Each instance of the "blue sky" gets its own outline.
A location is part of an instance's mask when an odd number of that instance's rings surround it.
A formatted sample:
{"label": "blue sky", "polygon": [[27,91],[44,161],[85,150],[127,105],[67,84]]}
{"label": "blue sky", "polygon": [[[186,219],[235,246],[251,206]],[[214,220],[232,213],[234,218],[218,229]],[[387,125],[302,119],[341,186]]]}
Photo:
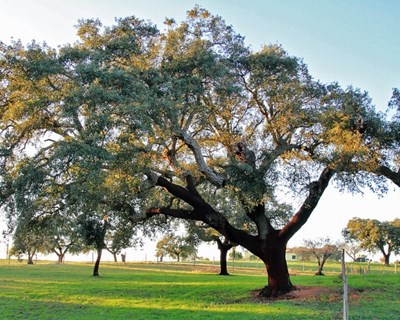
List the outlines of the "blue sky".
{"label": "blue sky", "polygon": [[[290,54],[302,58],[309,68],[311,75],[325,83],[336,81],[345,87],[349,85],[368,91],[378,109],[385,111],[393,88],[400,88],[400,0],[247,0],[243,1],[237,0],[101,0],[0,0],[0,40],[9,44],[11,38],[20,39],[25,43],[34,39],[40,42],[46,41],[52,47],[76,41],[74,26],[80,18],[99,18],[105,26],[113,24],[115,17],[124,17],[132,15],[150,20],[162,29],[165,17],[174,18],[178,21],[184,18],[187,11],[197,4],[220,16],[238,32],[246,38],[246,42],[256,51],[264,44],[281,44]],[[331,187],[306,225],[293,240],[299,242],[304,238],[329,235],[333,238],[340,238],[340,231],[351,217],[377,218],[381,220],[390,220],[400,216],[398,205],[400,190],[390,184],[390,193],[382,199],[367,191],[364,196],[341,195]]]}
{"label": "blue sky", "polygon": [[400,1],[392,0],[248,0],[149,0],[145,1],[133,0],[70,0],[66,1],[52,0],[0,0],[0,40],[7,42],[13,37],[26,43],[33,39],[40,42],[45,41],[53,47],[76,41],[74,26],[80,18],[99,18],[106,25],[112,24],[115,17],[124,17],[132,15],[150,20],[162,28],[164,17],[173,17],[177,20],[183,19],[187,11],[197,4],[224,18],[234,29],[245,37],[247,42],[254,50],[258,50],[263,44],[276,43],[281,44],[290,54],[303,58],[313,76],[323,82],[339,82],[342,86],[353,85],[369,92],[379,110],[385,110],[393,87],[400,87],[400,24],[398,18],[400,11]]}

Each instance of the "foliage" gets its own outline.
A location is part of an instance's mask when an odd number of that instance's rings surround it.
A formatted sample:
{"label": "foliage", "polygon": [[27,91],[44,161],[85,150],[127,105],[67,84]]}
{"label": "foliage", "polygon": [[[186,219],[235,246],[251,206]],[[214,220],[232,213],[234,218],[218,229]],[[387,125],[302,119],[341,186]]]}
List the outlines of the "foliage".
{"label": "foliage", "polygon": [[14,255],[18,257],[24,254],[28,254],[28,264],[33,264],[33,258],[36,253],[40,251],[45,251],[48,249],[46,241],[46,229],[44,224],[40,221],[20,221],[13,235],[13,245],[10,251],[10,255]]}
{"label": "foliage", "polygon": [[375,219],[370,219],[352,218],[348,223],[346,228],[342,231],[343,235],[347,241],[356,241],[361,248],[373,252],[380,251],[383,255],[385,264],[389,264],[389,260],[391,253],[398,254],[400,253],[400,219],[396,219],[392,221],[386,221],[382,222]]}
{"label": "foliage", "polygon": [[187,258],[191,256],[195,256],[197,253],[197,242],[192,240],[194,239],[190,236],[186,236],[186,237],[170,234],[163,236],[163,238],[157,242],[156,247],[156,256],[160,258],[160,261],[162,261],[163,257],[168,255],[169,256],[177,259],[178,262],[182,258]]}
{"label": "foliage", "polygon": [[233,250],[229,253],[229,257],[232,259],[239,260],[243,259],[243,253],[235,249]]}
{"label": "foliage", "polygon": [[[16,209],[16,214],[30,219],[44,215],[56,215],[65,208],[87,216],[87,228],[95,233],[98,228],[89,216],[100,209],[127,217],[133,226],[150,218],[144,232],[153,232],[160,227],[165,216],[198,221],[216,230],[232,243],[238,243],[262,259],[272,280],[278,274],[286,277],[270,283],[281,283],[282,288],[275,288],[267,294],[275,295],[292,289],[284,256],[286,243],[307,221],[331,180],[335,180],[340,187],[356,191],[363,187],[385,191],[384,177],[398,183],[398,136],[394,129],[398,120],[388,121],[385,115],[376,113],[367,94],[352,87],[343,89],[336,83],[325,85],[313,79],[303,61],[276,45],[268,45],[256,52],[250,51],[239,34],[218,17],[197,6],[188,12],[186,20],[178,23],[168,19],[166,31],[161,31],[149,22],[133,17],[117,19],[115,25],[104,28],[99,20],[80,20],[77,32],[80,39],[76,44],[60,46],[58,50],[33,42],[25,46],[18,42],[0,45],[0,162],[1,174],[0,195],[7,207]],[[397,102],[395,90],[392,105]],[[273,269],[286,269],[278,273]]]}

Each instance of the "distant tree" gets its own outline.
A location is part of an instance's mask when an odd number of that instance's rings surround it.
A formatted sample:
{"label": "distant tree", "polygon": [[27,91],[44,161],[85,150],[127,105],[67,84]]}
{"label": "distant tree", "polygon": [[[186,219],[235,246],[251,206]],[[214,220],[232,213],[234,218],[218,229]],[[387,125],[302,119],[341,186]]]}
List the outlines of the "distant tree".
{"label": "distant tree", "polygon": [[318,269],[315,275],[323,275],[323,268],[325,263],[328,259],[338,255],[339,249],[339,245],[334,243],[328,238],[320,238],[315,240],[304,240],[304,246],[309,249],[310,254],[314,256],[317,260],[318,265]]}
{"label": "distant tree", "polygon": [[169,252],[168,253],[167,247],[169,239],[169,237],[165,236],[157,242],[156,247],[156,256],[159,262],[163,262],[164,258],[164,257],[168,256]]}
{"label": "distant tree", "polygon": [[215,242],[220,253],[220,270],[219,275],[229,275],[227,264],[227,259],[229,250],[233,248],[236,244],[229,241],[227,237],[224,236],[214,229],[213,229],[202,223],[189,221],[186,222],[187,232],[194,235],[202,241],[207,242]]}
{"label": "distant tree", "polygon": [[45,254],[53,253],[57,255],[58,259],[58,263],[63,263],[67,252],[74,254],[77,254],[81,252],[83,248],[82,240],[79,236],[76,216],[72,214],[70,215],[66,212],[65,212],[54,215],[50,215],[44,218],[43,225],[44,234],[43,237],[44,244],[41,252]]}
{"label": "distant tree", "polygon": [[167,234],[163,238],[159,240],[156,246],[156,255],[160,258],[160,262],[165,255],[169,255],[171,257],[176,258],[178,262],[183,258],[187,257],[196,253],[196,245],[192,242],[190,238],[175,235],[171,234]]}
{"label": "distant tree", "polygon": [[106,233],[105,240],[105,249],[113,255],[114,262],[117,262],[117,255],[121,254],[122,250],[127,248],[136,246],[136,242],[141,240],[135,239],[134,241],[134,237],[135,229],[131,225],[127,224],[125,225],[119,225],[115,227],[108,229],[110,230]]}
{"label": "distant tree", "polygon": [[240,260],[243,259],[243,255],[242,252],[236,250],[232,250],[232,251],[229,255],[229,257],[236,260]]}
{"label": "distant tree", "polygon": [[13,255],[19,256],[27,253],[28,264],[34,264],[33,258],[36,253],[41,250],[46,250],[45,245],[45,239],[46,231],[42,224],[38,221],[19,221],[17,227],[13,236],[13,245],[10,251]]}
{"label": "distant tree", "polygon": [[396,219],[392,221],[386,221],[382,222],[375,219],[370,219],[352,218],[348,223],[346,228],[341,232],[347,241],[354,241],[358,242],[360,247],[366,250],[373,252],[380,251],[383,256],[385,265],[389,265],[389,262],[391,253],[398,254],[400,249],[400,219]]}
{"label": "distant tree", "polygon": [[81,215],[79,218],[79,231],[84,242],[86,246],[91,246],[95,249],[97,253],[97,257],[95,263],[93,271],[93,276],[99,276],[99,268],[103,250],[106,247],[105,240],[106,233],[109,226],[108,219],[108,215],[103,215],[102,219],[95,215],[87,216],[89,215]]}

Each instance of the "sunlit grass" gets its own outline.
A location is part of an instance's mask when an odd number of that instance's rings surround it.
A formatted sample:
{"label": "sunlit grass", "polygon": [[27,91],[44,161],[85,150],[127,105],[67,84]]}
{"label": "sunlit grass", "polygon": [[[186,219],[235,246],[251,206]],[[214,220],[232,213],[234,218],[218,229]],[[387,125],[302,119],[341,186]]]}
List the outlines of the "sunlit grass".
{"label": "sunlit grass", "polygon": [[[3,262],[0,265],[0,319],[339,319],[342,305],[340,299],[324,296],[317,299],[299,300],[262,301],[255,299],[250,292],[265,285],[266,279],[263,272],[236,268],[231,277],[223,277],[210,272],[210,267],[167,264],[118,264],[106,263],[101,265],[100,277],[91,277],[92,265],[82,263],[59,265],[51,263],[42,263],[30,266],[13,262],[9,265]],[[350,276],[349,281],[357,295],[350,302],[351,319],[396,319],[400,297],[400,275],[386,275]],[[292,280],[296,285],[319,286],[331,287],[335,291],[339,292],[342,284],[337,274],[321,277],[307,275],[293,275]]]}

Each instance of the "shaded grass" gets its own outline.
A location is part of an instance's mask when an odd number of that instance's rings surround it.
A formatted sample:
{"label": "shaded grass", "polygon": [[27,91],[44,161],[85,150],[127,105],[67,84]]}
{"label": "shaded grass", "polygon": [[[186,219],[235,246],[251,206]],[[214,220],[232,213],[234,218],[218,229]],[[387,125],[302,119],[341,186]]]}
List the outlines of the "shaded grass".
{"label": "shaded grass", "polygon": [[[30,266],[22,264],[0,265],[0,319],[340,319],[342,302],[336,297],[340,297],[341,282],[338,275],[319,277],[304,275],[293,276],[292,280],[296,285],[319,286],[330,287],[336,295],[324,295],[317,299],[297,300],[262,301],[251,296],[251,291],[265,285],[266,278],[260,273],[237,269],[232,277],[223,277],[205,271],[210,271],[210,267],[174,265],[140,264],[102,264],[100,272],[102,277],[91,277],[92,265],[84,264],[42,264]],[[400,284],[398,275],[370,275],[366,276],[350,276],[349,281],[353,295],[350,301],[350,311],[351,319],[399,319]]]}

